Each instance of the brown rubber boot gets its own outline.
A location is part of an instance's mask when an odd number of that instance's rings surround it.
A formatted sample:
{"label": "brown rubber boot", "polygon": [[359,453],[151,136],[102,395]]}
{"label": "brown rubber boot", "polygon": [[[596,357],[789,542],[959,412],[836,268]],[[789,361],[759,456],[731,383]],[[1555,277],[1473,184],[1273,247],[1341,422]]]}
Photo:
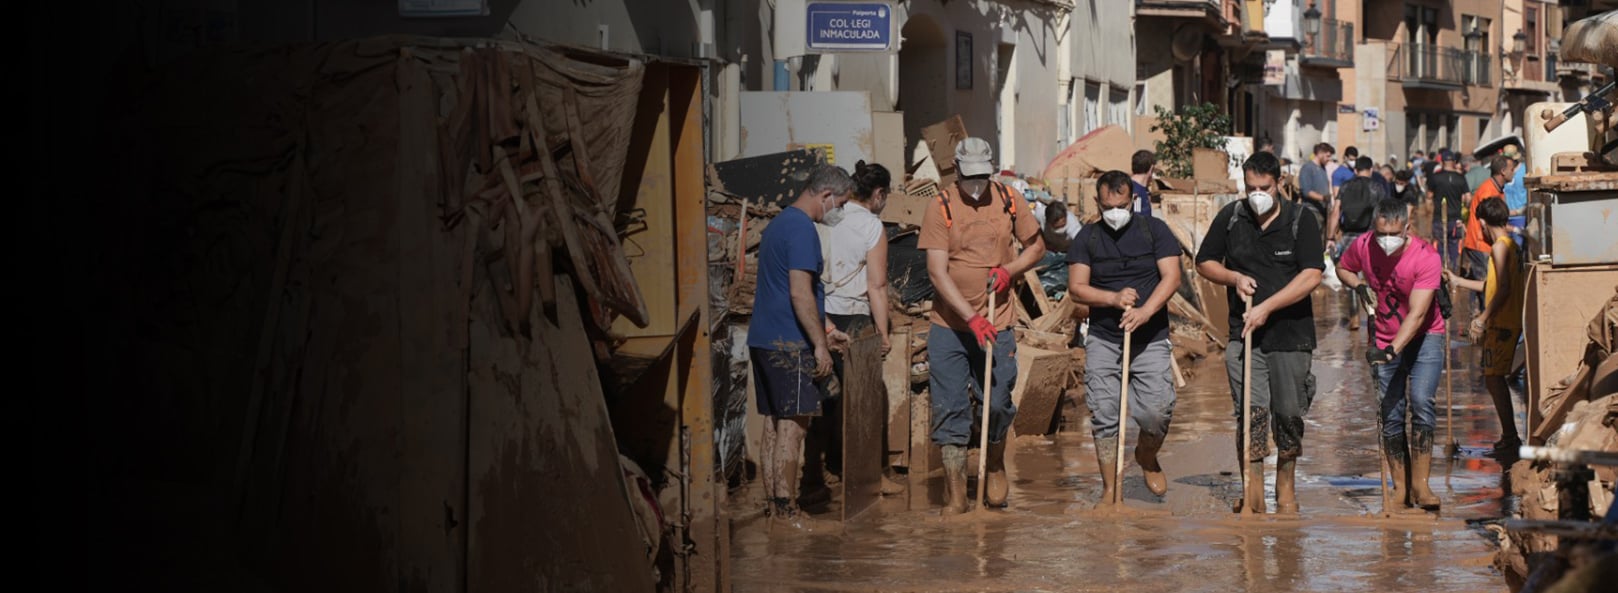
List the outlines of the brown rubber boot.
{"label": "brown rubber boot", "polygon": [[1404,508],[1407,504],[1407,493],[1406,486],[1408,482],[1409,471],[1405,439],[1401,438],[1392,439],[1384,438],[1384,445],[1385,455],[1393,482],[1393,486],[1388,498],[1394,507],[1384,511],[1392,512]]}
{"label": "brown rubber boot", "polygon": [[1348,328],[1352,331],[1356,331],[1360,329],[1361,322],[1359,312],[1356,311],[1350,316]]}
{"label": "brown rubber boot", "polygon": [[1112,505],[1117,484],[1116,484],[1117,436],[1094,439],[1099,470],[1102,477],[1103,489],[1098,505]]}
{"label": "brown rubber boot", "polygon": [[1243,474],[1247,477],[1246,489],[1243,494],[1243,498],[1233,505],[1233,511],[1240,512],[1245,505],[1250,507],[1252,513],[1262,514],[1267,512],[1263,479],[1264,473],[1262,460],[1247,464]]}
{"label": "brown rubber boot", "polygon": [[1296,498],[1295,479],[1296,459],[1282,459],[1278,461],[1276,485],[1277,505],[1277,514],[1297,514],[1299,510]]}
{"label": "brown rubber boot", "polygon": [[1159,497],[1165,495],[1168,487],[1165,475],[1157,459],[1157,455],[1164,441],[1164,435],[1152,435],[1143,431],[1139,433],[1137,446],[1135,450],[1135,459],[1142,469],[1146,485],[1151,492]]}
{"label": "brown rubber boot", "polygon": [[957,515],[967,512],[967,491],[965,466],[967,453],[965,446],[957,446],[945,445],[942,449],[942,459],[945,472],[947,496],[943,514],[948,515]]}
{"label": "brown rubber boot", "polygon": [[1442,502],[1428,486],[1432,457],[1432,432],[1417,430],[1411,443],[1410,456],[1409,503],[1424,509],[1437,510]]}
{"label": "brown rubber boot", "polygon": [[986,486],[986,504],[991,507],[998,508],[1006,508],[1009,491],[1009,483],[1004,465],[1005,441],[990,443],[983,453],[987,455],[986,464],[987,477],[985,481]]}

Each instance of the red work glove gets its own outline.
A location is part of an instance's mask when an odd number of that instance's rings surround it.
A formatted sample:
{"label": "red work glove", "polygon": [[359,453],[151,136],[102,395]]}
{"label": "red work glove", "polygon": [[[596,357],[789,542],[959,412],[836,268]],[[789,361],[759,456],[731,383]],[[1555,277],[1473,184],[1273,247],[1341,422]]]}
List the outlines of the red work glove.
{"label": "red work glove", "polygon": [[980,345],[985,346],[992,342],[996,336],[996,332],[992,323],[980,315],[975,315],[968,323],[972,331],[979,341]]}
{"label": "red work glove", "polygon": [[1000,293],[1007,292],[1011,286],[1011,276],[1008,270],[1002,267],[993,267],[989,272],[990,290],[996,293]]}

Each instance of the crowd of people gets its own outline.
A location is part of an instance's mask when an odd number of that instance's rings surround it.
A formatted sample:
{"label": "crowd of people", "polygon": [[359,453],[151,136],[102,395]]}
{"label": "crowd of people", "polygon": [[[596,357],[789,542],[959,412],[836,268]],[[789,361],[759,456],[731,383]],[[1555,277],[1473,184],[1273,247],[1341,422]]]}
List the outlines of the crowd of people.
{"label": "crowd of people", "polygon": [[[1235,509],[1265,513],[1264,462],[1275,442],[1276,512],[1296,513],[1295,473],[1316,388],[1311,366],[1316,343],[1313,298],[1329,273],[1347,289],[1345,319],[1351,331],[1368,325],[1365,353],[1381,400],[1383,456],[1393,475],[1393,500],[1431,510],[1440,502],[1427,485],[1436,420],[1435,395],[1448,354],[1451,287],[1477,293],[1467,335],[1482,347],[1481,367],[1503,429],[1497,450],[1510,453],[1519,444],[1507,381],[1521,333],[1523,280],[1520,226],[1526,200],[1516,146],[1509,147],[1483,164],[1444,150],[1415,154],[1406,167],[1379,166],[1368,156],[1322,143],[1295,173],[1271,151],[1257,151],[1242,164],[1243,196],[1219,209],[1194,255],[1196,274],[1225,288],[1230,330],[1225,359],[1246,489]],[[939,447],[945,476],[945,514],[968,511],[967,449],[979,445],[985,470],[980,482],[982,504],[999,508],[1009,501],[1004,442],[1017,411],[1010,397],[1017,378],[1012,289],[1052,251],[1068,266],[1068,294],[1084,327],[1086,401],[1105,501],[1117,491],[1119,443],[1131,418],[1138,430],[1134,455],[1149,490],[1161,497],[1169,486],[1156,455],[1169,431],[1176,398],[1167,304],[1182,283],[1182,245],[1150,208],[1155,160],[1150,150],[1133,154],[1130,171],[1107,171],[1095,180],[1096,221],[1080,221],[1065,200],[996,175],[990,143],[975,137],[961,141],[953,154],[955,175],[924,214],[917,243],[936,294],[927,331],[932,442]],[[829,164],[814,171],[800,195],[763,231],[753,319],[748,338],[759,412],[769,417],[762,471],[770,516],[792,520],[799,514],[798,473],[811,420],[832,408],[841,352],[853,333],[875,331],[888,354],[887,236],[878,215],[892,190],[893,175],[883,167],[860,162],[852,174]],[[1426,214],[1434,217],[1430,227],[1413,223]]]}

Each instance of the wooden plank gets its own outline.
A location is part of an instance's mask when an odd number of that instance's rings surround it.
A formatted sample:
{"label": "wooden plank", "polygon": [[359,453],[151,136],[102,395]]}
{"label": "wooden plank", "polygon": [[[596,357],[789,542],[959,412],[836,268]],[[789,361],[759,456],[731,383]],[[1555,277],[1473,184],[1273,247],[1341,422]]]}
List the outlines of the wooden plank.
{"label": "wooden plank", "polygon": [[1027,288],[1032,292],[1039,309],[1035,318],[1043,317],[1051,312],[1052,308],[1052,304],[1048,296],[1045,292],[1036,271],[1030,269],[1024,272],[1023,276],[1026,283]]}
{"label": "wooden plank", "polygon": [[883,379],[887,395],[886,415],[888,427],[887,444],[890,466],[909,467],[910,435],[910,405],[911,393],[909,376],[910,370],[910,328],[908,324],[901,324],[890,332],[890,339],[893,349],[883,362]]}
{"label": "wooden plank", "polygon": [[[652,591],[651,570],[624,570],[648,562],[627,496],[617,450],[585,328],[584,316],[570,275],[555,276],[559,310],[572,313],[557,316],[555,322],[532,307],[528,314],[536,330],[532,341],[505,333],[492,286],[484,275],[472,309],[469,382],[469,499],[466,591],[531,589],[534,583],[569,583],[589,591]],[[533,504],[539,500],[567,500],[565,505]],[[555,553],[566,549],[565,558]]]}
{"label": "wooden plank", "polygon": [[720,552],[729,549],[729,523],[721,509],[723,490],[720,484],[715,444],[714,391],[709,331],[715,315],[709,308],[707,245],[705,154],[702,107],[702,69],[686,66],[670,66],[668,96],[675,212],[677,283],[677,307],[681,315],[695,311],[701,319],[690,351],[681,357],[684,399],[681,405],[685,457],[687,537],[691,547],[684,559],[684,578],[676,584],[690,591],[728,591],[730,587],[726,566],[730,558]]}
{"label": "wooden plank", "polygon": [[[464,586],[467,499],[466,368],[451,328],[466,322],[452,301],[458,294],[460,236],[442,231],[438,220],[441,186],[437,131],[438,92],[420,61],[405,56],[397,61],[396,80],[399,96],[399,140],[395,178],[397,193],[395,220],[399,254],[396,264],[398,283],[397,323],[400,343],[397,401],[401,411],[397,454],[402,460],[398,482],[399,557],[395,570],[399,582],[410,582],[424,591],[455,591]],[[475,233],[474,227],[462,226],[457,233]]]}
{"label": "wooden plank", "polygon": [[1046,434],[1067,386],[1071,356],[1065,351],[1054,351],[1019,344],[1017,354],[1018,378],[1012,392],[1012,399],[1018,410],[1011,429],[1016,436]]}
{"label": "wooden plank", "polygon": [[[614,333],[628,337],[649,336],[670,336],[675,332],[676,313],[675,222],[673,196],[673,161],[667,96],[664,92],[663,99],[655,104],[657,113],[637,113],[637,121],[649,122],[654,129],[643,160],[645,164],[633,205],[645,212],[645,229],[626,238],[625,254],[632,274],[643,296],[648,314],[648,324],[643,329],[627,318],[618,317],[610,328]],[[668,85],[660,70],[649,69],[643,81],[643,92],[660,92]],[[632,146],[630,150],[642,150],[641,146]]]}
{"label": "wooden plank", "polygon": [[881,480],[886,451],[882,444],[885,431],[885,399],[879,337],[875,331],[866,331],[852,340],[844,365],[842,414],[843,448],[842,482],[843,496],[842,519],[846,521],[855,518],[881,498]]}

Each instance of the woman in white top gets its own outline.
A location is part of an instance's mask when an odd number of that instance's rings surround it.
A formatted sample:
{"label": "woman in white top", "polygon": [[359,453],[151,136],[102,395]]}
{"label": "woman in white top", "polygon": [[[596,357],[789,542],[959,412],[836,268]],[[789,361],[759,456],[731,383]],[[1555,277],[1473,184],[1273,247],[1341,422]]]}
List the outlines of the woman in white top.
{"label": "woman in white top", "polygon": [[844,206],[842,219],[831,229],[826,272],[822,277],[825,284],[825,304],[828,320],[839,330],[852,336],[874,323],[881,342],[882,353],[886,355],[891,348],[888,323],[887,264],[888,253],[886,232],[879,216],[890,192],[891,176],[884,166],[861,161],[856,164],[853,176],[856,186],[854,194]]}

